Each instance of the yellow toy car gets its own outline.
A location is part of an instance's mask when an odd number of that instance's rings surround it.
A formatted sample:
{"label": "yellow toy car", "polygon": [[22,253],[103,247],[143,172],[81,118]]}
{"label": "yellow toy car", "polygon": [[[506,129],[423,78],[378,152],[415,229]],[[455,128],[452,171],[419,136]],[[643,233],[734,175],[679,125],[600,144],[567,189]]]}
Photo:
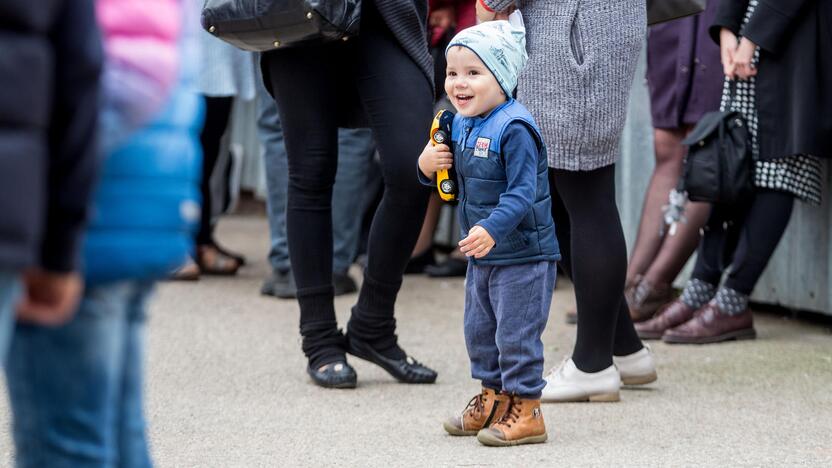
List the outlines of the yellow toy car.
{"label": "yellow toy car", "polygon": [[[430,132],[430,140],[433,145],[442,144],[451,145],[451,127],[454,117],[452,112],[442,109],[434,117]],[[450,169],[437,171],[436,178],[437,188],[441,199],[446,202],[453,203],[457,202],[458,189],[456,173],[453,165]]]}

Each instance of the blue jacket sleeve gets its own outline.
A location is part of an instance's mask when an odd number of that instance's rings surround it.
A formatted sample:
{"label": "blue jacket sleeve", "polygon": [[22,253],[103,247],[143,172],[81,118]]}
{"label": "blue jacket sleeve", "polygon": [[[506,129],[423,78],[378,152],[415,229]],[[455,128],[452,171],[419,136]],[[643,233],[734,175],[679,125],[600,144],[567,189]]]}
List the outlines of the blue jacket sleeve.
{"label": "blue jacket sleeve", "polygon": [[538,157],[538,149],[536,141],[529,128],[521,122],[512,122],[503,134],[501,142],[501,152],[503,156],[507,181],[506,191],[500,195],[498,204],[488,217],[477,224],[485,228],[498,245],[518,225],[533,205],[536,192]]}
{"label": "blue jacket sleeve", "polygon": [[429,186],[433,186],[434,184],[434,179],[430,179],[425,176],[422,172],[417,163],[417,176],[419,181],[424,185]]}

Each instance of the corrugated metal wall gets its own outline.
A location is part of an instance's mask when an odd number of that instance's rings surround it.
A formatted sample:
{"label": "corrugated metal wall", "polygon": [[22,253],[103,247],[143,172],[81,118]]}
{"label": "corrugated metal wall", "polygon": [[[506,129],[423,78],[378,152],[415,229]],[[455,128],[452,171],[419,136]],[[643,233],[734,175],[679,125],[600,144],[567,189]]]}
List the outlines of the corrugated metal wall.
{"label": "corrugated metal wall", "polygon": [[[832,315],[832,290],[829,273],[832,256],[830,245],[830,228],[832,224],[828,200],[821,207],[813,207],[797,202],[790,225],[769,266],[754,292],[754,300],[793,308],[820,312]],[[634,81],[628,112],[628,119],[622,142],[622,157],[617,169],[617,195],[628,247],[633,245],[639,220],[643,197],[654,163],[649,104],[644,71],[644,53]],[[242,166],[239,170],[241,186],[254,189],[259,194],[264,194],[264,182],[256,133],[256,115],[254,102],[239,103],[235,106],[231,139],[238,151],[242,150]],[[679,286],[683,285],[691,264],[676,281]],[[829,186],[829,173],[825,178]]]}
{"label": "corrugated metal wall", "polygon": [[[832,221],[829,210],[829,203],[826,198],[822,206],[814,207],[797,201],[791,222],[766,271],[754,291],[753,300],[797,309],[814,311],[832,315],[832,290],[829,273],[832,262],[832,250],[830,246],[830,229]],[[617,169],[617,195],[628,248],[634,244],[643,198],[653,167],[652,129],[650,123],[649,104],[644,71],[643,55],[632,90],[627,125],[622,142],[622,157]],[[682,285],[688,274],[690,264],[677,281],[677,285]],[[828,170],[825,179],[830,187]],[[828,197],[829,190],[823,196]]]}

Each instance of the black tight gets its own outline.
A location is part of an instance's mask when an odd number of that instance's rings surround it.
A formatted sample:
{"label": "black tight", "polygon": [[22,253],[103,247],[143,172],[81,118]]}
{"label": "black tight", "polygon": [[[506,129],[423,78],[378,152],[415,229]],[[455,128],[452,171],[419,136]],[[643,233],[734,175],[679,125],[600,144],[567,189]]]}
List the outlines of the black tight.
{"label": "black tight", "polygon": [[213,226],[212,222],[213,212],[211,190],[210,186],[211,176],[218,160],[220,148],[220,141],[228,125],[233,97],[206,97],[206,107],[205,122],[200,135],[200,139],[203,152],[202,178],[201,185],[202,207],[201,221],[196,237],[196,245],[212,244],[213,240]]}
{"label": "black tight", "polygon": [[742,206],[733,208],[715,205],[699,247],[697,261],[691,277],[707,282],[715,286],[719,285],[724,268],[730,264],[732,267],[723,285],[746,295],[750,295],[787,227],[792,213],[794,198],[788,193],[763,189],[758,191],[750,202]]}
{"label": "black tight", "polygon": [[623,293],[627,262],[626,247],[615,198],[615,171],[613,165],[591,171],[580,172],[550,169],[549,176],[553,215],[562,256],[561,266],[574,283],[578,314],[577,337],[572,358],[579,369],[585,372],[597,372],[612,365],[612,355],[629,355],[641,349],[642,344],[633,327]]}
{"label": "black tight", "polygon": [[[432,108],[431,84],[420,69],[399,46],[370,1],[365,3],[360,36],[350,41],[276,51],[263,55],[263,69],[279,106],[289,161],[289,183],[287,213],[287,233],[290,257],[298,289],[298,299],[301,311],[300,325],[304,350],[313,368],[343,358],[345,342],[336,322],[333,303],[331,199],[337,164],[337,129],[345,109],[351,110],[349,97],[356,94],[373,134],[380,154],[385,191],[373,220],[368,242],[368,262],[361,291],[348,326],[349,334],[370,342],[389,357],[405,357],[396,342],[394,308],[403,273],[423,222],[429,189],[420,185],[416,176],[417,159],[427,140]],[[355,216],[360,216],[359,200],[355,200]]]}

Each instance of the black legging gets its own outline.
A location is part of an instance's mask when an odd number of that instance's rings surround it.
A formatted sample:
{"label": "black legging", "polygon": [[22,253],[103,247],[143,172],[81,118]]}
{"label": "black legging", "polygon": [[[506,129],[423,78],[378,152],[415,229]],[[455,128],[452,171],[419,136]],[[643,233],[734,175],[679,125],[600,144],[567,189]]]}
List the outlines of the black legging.
{"label": "black legging", "polygon": [[[403,358],[404,354],[396,343],[394,306],[404,270],[423,222],[429,190],[418,182],[416,171],[418,156],[427,141],[432,109],[432,84],[396,41],[371,2],[364,2],[360,36],[350,41],[276,51],[264,55],[263,68],[279,106],[289,162],[289,183],[287,213],[287,236],[301,313],[300,324],[304,351],[313,367],[343,359],[345,342],[336,322],[333,302],[331,197],[337,164],[337,132],[339,118],[350,100],[343,90],[357,94],[374,136],[381,159],[385,191],[372,223],[368,244],[368,261],[360,294],[348,325],[348,333],[369,342],[389,357]],[[360,200],[355,200],[355,216],[359,215]]]}
{"label": "black legging", "polygon": [[212,198],[210,183],[212,175],[219,157],[221,139],[228,125],[233,97],[206,97],[206,105],[205,122],[200,135],[200,140],[203,152],[202,179],[201,184],[202,206],[201,221],[196,237],[196,245],[204,245],[213,243],[213,226],[212,219],[213,215]]}
{"label": "black legging", "polygon": [[553,215],[562,256],[561,266],[574,283],[578,314],[577,337],[572,358],[578,368],[585,372],[595,372],[611,367],[613,354],[621,356],[641,350],[642,344],[634,329],[623,293],[627,262],[626,246],[615,197],[615,168],[611,165],[591,171],[573,171],[549,169],[549,177]]}
{"label": "black legging", "polygon": [[698,254],[692,277],[714,285],[719,285],[723,271],[730,263],[731,269],[723,285],[749,296],[765,268],[788,225],[793,207],[794,197],[788,193],[762,189],[747,204],[734,208],[718,205],[714,206],[699,247]]}

